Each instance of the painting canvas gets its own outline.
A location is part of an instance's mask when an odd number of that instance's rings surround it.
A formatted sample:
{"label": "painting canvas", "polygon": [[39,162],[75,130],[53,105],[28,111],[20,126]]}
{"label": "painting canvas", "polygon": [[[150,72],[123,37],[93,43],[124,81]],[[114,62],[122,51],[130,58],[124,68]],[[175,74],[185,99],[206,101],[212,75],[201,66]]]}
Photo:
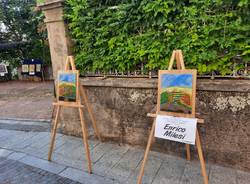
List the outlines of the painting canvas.
{"label": "painting canvas", "polygon": [[34,64],[30,64],[29,67],[29,75],[35,75],[35,65]]}
{"label": "painting canvas", "polygon": [[36,64],[36,72],[41,72],[41,64]]}
{"label": "painting canvas", "polygon": [[23,64],[22,67],[22,72],[24,73],[28,73],[29,71],[29,66],[27,64]]}
{"label": "painting canvas", "polygon": [[193,85],[195,75],[191,71],[190,73],[186,72],[180,73],[182,72],[167,72],[165,73],[161,73],[160,76],[160,84],[159,95],[160,111],[164,111],[176,113],[190,114],[192,113],[193,103],[193,95],[194,97],[193,91],[194,83]]}
{"label": "painting canvas", "polygon": [[77,82],[78,72],[73,72],[73,71],[71,72],[59,72],[58,83],[58,95],[59,101],[72,102],[76,102],[77,94]]}

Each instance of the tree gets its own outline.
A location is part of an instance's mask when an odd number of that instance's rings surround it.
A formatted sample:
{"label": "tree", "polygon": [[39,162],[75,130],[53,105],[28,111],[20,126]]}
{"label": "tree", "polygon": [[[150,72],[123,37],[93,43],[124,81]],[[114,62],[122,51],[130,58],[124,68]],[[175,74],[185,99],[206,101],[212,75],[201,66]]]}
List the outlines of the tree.
{"label": "tree", "polygon": [[35,11],[36,0],[0,0],[0,44],[17,43],[23,43],[21,44],[13,44],[14,46],[10,48],[10,47],[0,51],[0,60],[4,60],[9,62],[13,66],[19,65],[21,60],[25,58],[39,58],[45,60],[46,63],[49,63],[49,51],[47,41],[46,39],[47,37],[44,27],[43,20],[43,14]]}

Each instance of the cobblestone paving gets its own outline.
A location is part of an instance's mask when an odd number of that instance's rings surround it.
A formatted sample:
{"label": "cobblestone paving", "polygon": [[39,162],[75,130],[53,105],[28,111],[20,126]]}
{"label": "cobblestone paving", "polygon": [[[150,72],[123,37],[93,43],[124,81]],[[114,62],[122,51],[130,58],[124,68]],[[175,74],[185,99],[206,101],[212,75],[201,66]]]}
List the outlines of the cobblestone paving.
{"label": "cobblestone paving", "polygon": [[79,182],[73,181],[69,179],[40,169],[35,167],[30,166],[14,160],[11,160],[6,158],[0,157],[0,183],[3,184],[80,184]]}

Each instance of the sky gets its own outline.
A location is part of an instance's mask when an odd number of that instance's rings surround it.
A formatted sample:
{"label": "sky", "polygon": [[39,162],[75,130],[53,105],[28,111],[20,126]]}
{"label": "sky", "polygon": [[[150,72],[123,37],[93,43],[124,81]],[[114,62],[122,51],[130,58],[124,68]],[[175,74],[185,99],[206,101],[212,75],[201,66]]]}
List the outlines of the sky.
{"label": "sky", "polygon": [[192,86],[192,74],[162,74],[161,77],[161,88],[173,87],[174,86],[183,87],[187,87],[191,88]]}
{"label": "sky", "polygon": [[76,74],[71,73],[73,74],[69,73],[63,73],[59,75],[59,81],[67,82],[74,83],[76,82]]}

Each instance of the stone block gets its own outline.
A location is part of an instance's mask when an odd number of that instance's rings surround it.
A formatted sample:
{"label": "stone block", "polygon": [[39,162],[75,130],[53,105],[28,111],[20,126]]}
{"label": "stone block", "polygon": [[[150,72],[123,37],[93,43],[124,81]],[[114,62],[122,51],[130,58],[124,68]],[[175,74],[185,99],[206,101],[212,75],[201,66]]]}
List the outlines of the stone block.
{"label": "stone block", "polygon": [[111,180],[97,175],[91,174],[91,175],[85,172],[72,168],[68,168],[59,174],[59,175],[63,177],[69,178],[70,179],[75,180],[84,184],[113,184],[114,182],[114,180]]}
{"label": "stone block", "polygon": [[8,159],[15,160],[19,160],[28,155],[25,154],[20,152],[15,152],[11,154],[8,156]]}
{"label": "stone block", "polygon": [[43,170],[48,171],[55,174],[58,174],[66,168],[66,167],[52,162],[46,161],[48,160],[44,160],[31,156],[26,156],[19,160],[19,161],[28,165],[32,165],[31,166],[39,168]]}
{"label": "stone block", "polygon": [[214,166],[214,164],[211,168],[209,176],[209,183],[214,184],[226,184],[224,183],[231,184],[237,184],[236,177],[236,170],[219,166]]}

